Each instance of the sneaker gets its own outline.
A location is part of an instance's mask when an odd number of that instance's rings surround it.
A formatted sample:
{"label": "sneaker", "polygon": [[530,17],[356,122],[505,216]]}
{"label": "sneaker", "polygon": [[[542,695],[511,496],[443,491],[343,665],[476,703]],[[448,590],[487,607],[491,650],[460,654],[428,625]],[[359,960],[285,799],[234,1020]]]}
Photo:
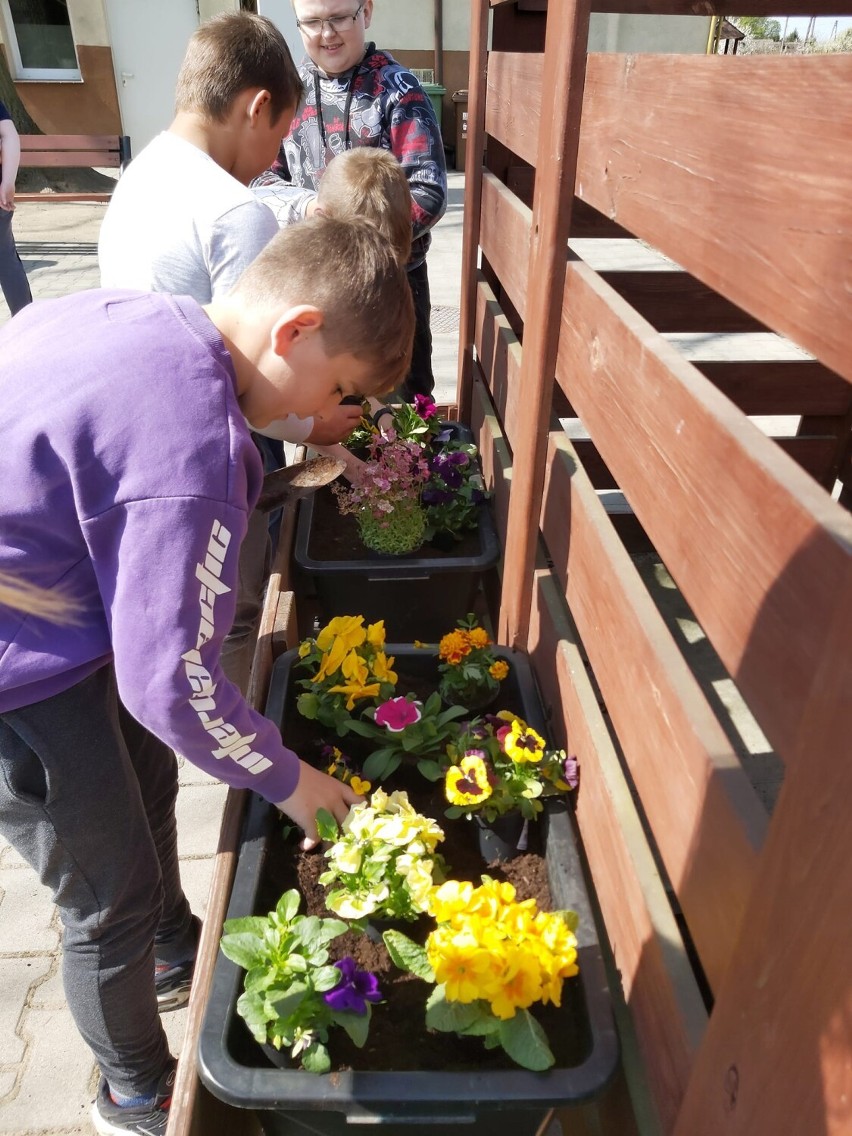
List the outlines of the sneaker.
{"label": "sneaker", "polygon": [[104,1078],[100,1080],[97,1097],[92,1109],[92,1120],[97,1132],[107,1136],[165,1136],[169,1115],[169,1109],[176,1073],[176,1063],[171,1063],[158,1082],[154,1103],[144,1106],[122,1108],[112,1100],[107,1083]]}
{"label": "sneaker", "polygon": [[[166,1012],[179,1008],[188,1002],[194,973],[195,958],[178,963],[155,963],[155,985],[159,1012]],[[201,921],[197,916],[193,916],[193,925],[196,947],[201,933]]]}
{"label": "sneaker", "polygon": [[188,1002],[190,995],[195,965],[195,959],[186,962],[172,965],[168,964],[157,965],[155,969],[155,985],[159,1012],[163,1013],[179,1008]]}

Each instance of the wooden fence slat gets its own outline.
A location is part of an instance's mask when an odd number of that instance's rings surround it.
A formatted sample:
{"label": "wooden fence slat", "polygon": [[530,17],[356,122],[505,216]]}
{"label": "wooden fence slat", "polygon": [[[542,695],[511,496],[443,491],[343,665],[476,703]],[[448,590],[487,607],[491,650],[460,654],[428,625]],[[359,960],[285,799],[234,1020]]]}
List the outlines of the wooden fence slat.
{"label": "wooden fence slat", "polygon": [[775,360],[724,360],[693,358],[692,364],[747,415],[798,415],[846,416],[852,404],[852,385],[816,360],[803,359]]}
{"label": "wooden fence slat", "polygon": [[520,394],[520,368],[522,352],[520,344],[501,309],[489,285],[480,277],[477,293],[477,304],[474,342],[482,375],[507,434],[510,422],[514,428]]}
{"label": "wooden fence slat", "polygon": [[[852,655],[849,650],[852,627],[852,557],[847,556],[847,571],[837,590],[837,618],[826,638],[813,689],[793,744],[794,757],[770,828],[736,958],[717,1000],[705,1043],[701,1046],[675,1136],[753,1136],[757,1133],[793,1132],[817,1136],[846,1136],[852,1129],[852,986],[849,979],[852,948],[852,827],[849,822],[852,776],[849,747],[852,736]],[[780,592],[799,583],[792,562],[775,583]]]}
{"label": "wooden fence slat", "polygon": [[482,208],[479,241],[483,252],[522,319],[526,309],[532,212],[491,173],[486,170],[482,176]]}
{"label": "wooden fence slat", "polygon": [[[746,419],[581,262],[572,261],[566,277],[557,378],[694,613],[779,756],[787,756],[810,692],[824,641],[835,621],[834,598],[852,542],[852,518]],[[782,594],[773,585],[795,558],[798,576]]]}
{"label": "wooden fence slat", "polygon": [[[852,172],[852,60],[851,56],[749,57],[593,54],[589,56],[577,175],[577,194],[672,258],[685,269],[774,330],[783,333],[847,379],[852,379],[852,306],[848,302],[848,277],[852,251],[852,220],[848,192]],[[732,136],[748,140],[732,163],[729,149]],[[725,130],[706,129],[707,122],[725,123]],[[768,121],[785,123],[783,129],[765,129]]]}
{"label": "wooden fence slat", "polygon": [[68,166],[79,167],[119,167],[121,160],[118,153],[108,153],[104,151],[94,151],[68,150],[63,152],[53,152],[27,151],[24,163],[27,167],[40,168],[63,168]]}
{"label": "wooden fence slat", "polygon": [[488,134],[500,140],[507,148],[532,165],[536,165],[542,98],[541,86],[543,60],[540,54],[524,52],[510,53],[492,51],[488,61],[485,128]]}
{"label": "wooden fence slat", "polygon": [[[569,441],[558,431],[551,435],[547,478],[541,513],[541,532],[601,690],[665,866],[687,920],[709,983],[715,990],[726,970],[751,888],[758,852],[766,832],[766,814],[722,729],[577,460]],[[698,846],[691,837],[702,822],[706,839]]]}

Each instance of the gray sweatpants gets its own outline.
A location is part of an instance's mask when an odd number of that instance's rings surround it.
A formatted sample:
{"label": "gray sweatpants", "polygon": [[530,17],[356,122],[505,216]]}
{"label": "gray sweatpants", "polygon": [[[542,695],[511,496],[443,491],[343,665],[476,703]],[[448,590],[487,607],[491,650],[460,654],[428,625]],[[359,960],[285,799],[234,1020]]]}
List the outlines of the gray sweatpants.
{"label": "gray sweatpants", "polygon": [[17,710],[0,713],[0,831],[51,890],[63,923],[63,979],[67,1001],[76,1024],[112,1090],[127,1096],[149,1093],[169,1059],[168,1043],[158,1016],[154,983],[155,961],[180,962],[192,956],[195,946],[191,912],[179,880],[175,812],[178,783],[176,760],[171,750],[138,724],[119,703],[112,667],[104,667],[66,692]]}

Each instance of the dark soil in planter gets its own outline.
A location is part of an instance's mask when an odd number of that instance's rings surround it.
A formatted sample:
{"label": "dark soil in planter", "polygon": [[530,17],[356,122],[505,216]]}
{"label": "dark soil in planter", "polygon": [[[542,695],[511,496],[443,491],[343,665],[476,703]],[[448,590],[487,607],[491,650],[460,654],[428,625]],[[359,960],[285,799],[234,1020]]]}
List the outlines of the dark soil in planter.
{"label": "dark soil in planter", "polygon": [[[331,487],[324,487],[315,493],[313,503],[313,521],[308,549],[310,556],[318,561],[352,561],[363,560],[376,555],[366,549],[360,537],[356,517],[352,514],[341,515]],[[477,530],[473,529],[463,535],[460,540],[447,543],[444,539],[424,543],[420,548],[404,556],[392,558],[403,562],[406,558],[440,559],[447,555],[463,557],[476,557],[480,552],[480,542]]]}
{"label": "dark soil in planter", "polygon": [[[343,1031],[333,1031],[329,1045],[333,1069],[415,1070],[516,1068],[501,1049],[486,1051],[481,1039],[425,1031],[425,1004],[434,987],[410,974],[400,972],[391,961],[383,944],[356,932],[349,932],[330,945],[334,960],[349,955],[363,968],[377,975],[385,1001],[373,1007],[370,1034],[364,1049],[355,1048]],[[449,821],[442,815],[446,804],[438,786],[425,781],[414,769],[400,769],[385,785],[386,790],[405,789],[417,810],[439,819],[447,838],[437,848],[446,861],[449,876],[479,883],[482,873],[513,883],[520,899],[535,898],[542,910],[552,909],[545,861],[538,846],[539,828],[530,825],[530,850],[511,861],[486,865],[478,853],[474,828],[468,821]],[[273,909],[283,891],[295,886],[303,896],[306,913],[322,916],[333,915],[325,906],[326,889],[317,881],[327,865],[321,851],[301,852],[298,845],[299,835],[285,836],[283,823],[280,836],[272,840],[258,901],[258,914]],[[570,979],[563,986],[563,1009],[538,1005],[530,1009],[546,1031],[558,1065],[572,1065],[582,1059],[582,1053],[572,1050],[578,1039],[565,1029],[565,1013],[579,993]],[[401,928],[410,938],[423,943],[435,922],[424,917]]]}

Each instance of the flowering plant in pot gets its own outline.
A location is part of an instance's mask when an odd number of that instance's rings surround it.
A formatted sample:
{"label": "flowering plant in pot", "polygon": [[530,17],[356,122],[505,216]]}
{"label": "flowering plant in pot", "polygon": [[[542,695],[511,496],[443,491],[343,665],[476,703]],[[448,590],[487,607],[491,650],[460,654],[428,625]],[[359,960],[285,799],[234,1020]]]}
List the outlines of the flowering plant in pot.
{"label": "flowering plant in pot", "polygon": [[394,659],[385,654],[385,629],[382,621],[364,626],[364,616],[340,616],[334,618],[314,636],[303,640],[299,648],[299,667],[315,672],[309,677],[298,681],[304,692],[298,696],[297,708],[304,717],[336,730],[338,736],[344,736],[351,727],[356,704],[379,698],[386,699],[393,694],[397,681],[397,674],[393,669]]}
{"label": "flowering plant in pot", "polygon": [[435,849],[445,836],[437,822],[416,812],[403,790],[388,794],[377,788],[368,802],[352,806],[340,827],[325,809],[318,813],[317,821],[320,837],[331,844],[324,851],[329,867],[320,877],[320,883],[331,888],[326,899],[327,908],[343,918],[355,920],[370,916],[392,919],[413,920],[427,910],[429,894],[435,883],[443,880],[445,864]]}
{"label": "flowering plant in pot", "polygon": [[534,899],[516,902],[515,887],[482,875],[481,886],[450,880],[430,892],[428,909],[438,924],[421,947],[401,932],[388,929],[382,937],[395,964],[436,986],[427,1002],[425,1025],[437,1031],[482,1037],[486,1049],[500,1046],[517,1064],[538,1072],[552,1067],[554,1058],[543,1029],[528,1008],[538,1002],[560,1005],[563,981],[577,974],[576,914],[572,911],[540,912]]}
{"label": "flowering plant in pot", "polygon": [[346,444],[360,452],[374,444],[377,438],[414,443],[422,448],[428,464],[427,477],[422,489],[421,500],[425,518],[425,538],[448,548],[468,530],[476,527],[478,519],[477,507],[487,496],[479,466],[477,447],[471,442],[458,438],[457,427],[440,421],[435,403],[430,397],[418,394],[413,402],[381,407],[375,416],[370,417],[369,404],[361,423]]}
{"label": "flowering plant in pot", "polygon": [[499,694],[500,684],[509,673],[508,663],[494,654],[492,641],[486,630],[479,625],[475,616],[471,613],[463,620],[459,621],[455,629],[442,637],[439,644],[439,680],[438,693],[447,704],[461,704],[472,710],[486,706]]}
{"label": "flowering plant in pot", "polygon": [[300,895],[295,889],[285,892],[269,916],[249,916],[225,921],[220,947],[227,957],[245,969],[244,990],[237,1003],[237,1011],[259,1043],[276,1051],[288,1049],[293,1060],[309,1072],[322,1073],[331,1068],[327,1045],[330,1030],[335,1026],[343,1028],[356,1046],[363,1047],[369,1033],[371,1005],[382,1000],[375,975],[359,970],[350,957],[331,964],[328,944],[350,929],[342,920],[299,915]]}
{"label": "flowering plant in pot", "polygon": [[378,743],[378,747],[364,761],[362,771],[364,776],[380,781],[389,776],[405,761],[414,759],[428,768],[445,754],[447,745],[459,735],[458,720],[468,715],[468,710],[462,706],[451,706],[445,709],[439,694],[435,692],[423,702],[410,695],[393,697],[364,712],[364,716],[350,725],[351,731]]}
{"label": "flowering plant in pot", "polygon": [[416,550],[423,542],[426,529],[426,519],[421,503],[421,491],[429,476],[429,468],[422,446],[416,442],[389,436],[375,435],[369,443],[367,459],[348,486],[339,484],[333,487],[341,514],[355,514],[361,538],[366,547],[378,553],[393,555],[402,555]]}
{"label": "flowering plant in pot", "polygon": [[526,820],[534,820],[543,810],[542,797],[567,792],[576,787],[578,780],[576,760],[560,750],[550,748],[543,737],[519,717],[507,710],[472,721],[456,741],[448,747],[449,765],[443,768],[445,796],[450,806],[444,814],[451,819],[480,815],[488,824],[511,811],[518,811]]}

